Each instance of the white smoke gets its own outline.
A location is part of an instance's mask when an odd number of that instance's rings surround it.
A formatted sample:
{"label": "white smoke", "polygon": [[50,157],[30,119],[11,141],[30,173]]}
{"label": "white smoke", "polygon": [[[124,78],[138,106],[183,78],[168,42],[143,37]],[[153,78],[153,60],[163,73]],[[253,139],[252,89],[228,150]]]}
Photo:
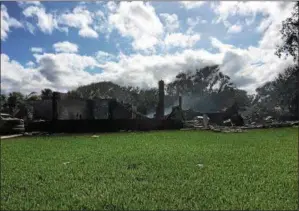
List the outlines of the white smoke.
{"label": "white smoke", "polygon": [[[175,104],[173,104],[173,105],[166,108],[164,108],[164,115],[167,115],[171,113],[172,112],[172,108],[177,105]],[[154,118],[154,116],[156,112],[154,111],[149,113],[146,115],[148,118]]]}

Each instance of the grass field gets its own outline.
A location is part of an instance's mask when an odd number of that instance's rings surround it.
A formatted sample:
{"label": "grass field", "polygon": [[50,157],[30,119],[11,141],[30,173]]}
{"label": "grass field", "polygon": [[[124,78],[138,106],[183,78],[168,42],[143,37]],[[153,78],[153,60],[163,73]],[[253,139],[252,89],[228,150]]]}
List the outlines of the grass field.
{"label": "grass field", "polygon": [[225,209],[238,210],[242,209],[277,210],[294,210],[298,208],[298,128],[255,130],[246,133],[228,134],[205,131],[166,131],[142,133],[130,133],[104,134],[95,139],[91,135],[81,136],[63,136],[19,138],[1,141],[1,201],[2,209],[17,210],[76,210],[85,209],[108,210],[150,210],[154,209],[171,210],[178,209],[182,210]]}

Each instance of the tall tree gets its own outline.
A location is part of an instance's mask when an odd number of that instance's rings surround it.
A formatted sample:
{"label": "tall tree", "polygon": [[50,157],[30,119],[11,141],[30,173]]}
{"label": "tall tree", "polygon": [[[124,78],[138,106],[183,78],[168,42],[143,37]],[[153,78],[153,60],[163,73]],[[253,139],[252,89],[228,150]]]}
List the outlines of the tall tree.
{"label": "tall tree", "polygon": [[218,65],[213,65],[198,69],[194,72],[181,73],[177,75],[176,79],[167,86],[167,92],[169,95],[176,96],[175,99],[176,101],[178,93],[184,96],[184,109],[191,108],[198,111],[207,112],[217,111],[228,107],[232,105],[236,101],[241,102],[242,100],[246,101],[247,95],[245,91],[243,92],[237,89],[233,83],[231,82],[230,77],[226,75],[221,72]]}
{"label": "tall tree", "polygon": [[283,41],[282,45],[277,47],[276,56],[277,54],[280,58],[284,52],[286,56],[292,56],[297,65],[286,68],[286,70],[278,76],[274,83],[276,87],[277,95],[278,93],[278,98],[277,98],[282,106],[287,106],[291,114],[298,118],[299,116],[298,106],[299,96],[298,86],[299,80],[298,82],[299,72],[298,62],[299,44],[299,0],[294,5],[294,7],[291,16],[284,21],[283,20],[281,32]]}
{"label": "tall tree", "polygon": [[268,116],[274,116],[278,117],[282,115],[290,115],[294,117],[294,118],[298,118],[298,104],[299,100],[298,79],[299,70],[298,66],[291,66],[287,68],[275,78],[275,80],[267,82],[262,86],[256,89],[256,95],[254,100],[251,105],[253,106],[251,110],[257,118],[262,118]]}
{"label": "tall tree", "polygon": [[7,96],[3,94],[1,94],[1,98],[0,101],[1,105],[0,109],[3,110],[5,110],[7,107],[8,106],[7,101]]}
{"label": "tall tree", "polygon": [[24,95],[22,93],[18,92],[13,92],[11,93],[10,93],[8,98],[7,101],[10,113],[13,114],[16,108],[17,109],[20,105],[24,104]]}
{"label": "tall tree", "polygon": [[176,77],[174,81],[168,84],[166,89],[168,94],[178,97],[178,95],[185,95],[192,90],[193,85],[192,76],[191,72],[187,71],[189,72],[184,73],[186,72],[179,73]]}
{"label": "tall tree", "polygon": [[282,25],[282,29],[280,31],[282,35],[282,38],[283,42],[279,47],[278,45],[276,53],[280,58],[282,55],[282,53],[285,53],[287,57],[289,55],[293,57],[294,61],[297,61],[298,57],[298,52],[299,44],[298,46],[299,38],[299,1],[297,1],[294,6],[292,13],[292,15],[284,21],[283,21]]}
{"label": "tall tree", "polygon": [[298,78],[299,71],[298,64],[294,66],[288,67],[284,72],[279,74],[277,78],[274,82],[276,88],[277,96],[276,100],[279,102],[281,106],[286,107],[287,107],[289,111],[293,116],[298,118],[299,114],[299,109],[298,105],[299,101],[299,92],[298,87],[299,83]]}

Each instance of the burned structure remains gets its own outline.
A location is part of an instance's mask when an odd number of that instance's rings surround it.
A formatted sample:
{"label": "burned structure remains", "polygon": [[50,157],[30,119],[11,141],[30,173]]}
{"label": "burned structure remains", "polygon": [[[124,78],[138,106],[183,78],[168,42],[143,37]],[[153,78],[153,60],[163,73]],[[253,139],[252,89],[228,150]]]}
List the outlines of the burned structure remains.
{"label": "burned structure remains", "polygon": [[84,99],[72,98],[66,93],[53,92],[52,100],[41,102],[36,102],[31,104],[34,111],[34,119],[38,118],[45,120],[44,126],[40,126],[41,122],[37,123],[31,122],[28,127],[29,130],[34,130],[39,127],[43,127],[44,130],[59,131],[63,132],[67,131],[72,132],[86,132],[130,130],[144,130],[167,129],[178,129],[183,127],[183,122],[199,116],[207,115],[210,124],[223,125],[225,120],[230,119],[234,125],[243,125],[244,123],[242,118],[238,113],[238,107],[235,105],[223,112],[213,113],[202,113],[197,111],[187,110],[183,110],[182,106],[183,102],[182,96],[178,96],[178,105],[174,106],[169,114],[165,116],[165,85],[163,80],[158,81],[158,101],[156,109],[156,113],[154,118],[150,118],[138,112],[136,106],[117,101],[116,99]]}
{"label": "burned structure remains", "polygon": [[[186,110],[183,109],[183,96],[178,97],[177,105],[173,106],[172,110],[169,114],[165,115],[165,96],[164,81],[160,80],[158,84],[159,90],[158,96],[158,101],[154,118],[150,118],[138,112],[136,106],[127,103],[119,102],[115,99],[86,99],[72,98],[66,93],[62,93],[54,92],[51,100],[29,102],[28,107],[33,111],[32,120],[27,119],[26,130],[28,132],[36,131],[55,132],[70,132],[74,133],[79,132],[114,132],[123,130],[127,131],[173,129],[180,129],[184,127],[193,128],[199,128],[215,130],[215,127],[239,127],[244,125],[244,121],[239,112],[238,105],[235,103],[230,107],[223,111],[215,112],[201,112],[190,109]],[[20,109],[19,115],[29,112],[24,109]]]}
{"label": "burned structure remains", "polygon": [[[71,98],[65,93],[54,92],[53,95],[52,100],[47,102],[46,106],[47,108],[51,107],[51,113],[44,114],[44,117],[41,113],[37,115],[42,119],[48,120],[42,123],[40,122],[31,122],[28,126],[28,130],[34,131],[40,128],[47,131],[72,132],[98,132],[126,130],[145,130],[168,129],[178,129],[183,126],[182,119],[167,119],[164,115],[164,81],[159,81],[159,96],[158,94],[159,102],[156,111],[156,118],[151,119],[137,111],[136,106],[120,102],[115,99],[81,99]],[[37,111],[43,109],[34,109]]]}

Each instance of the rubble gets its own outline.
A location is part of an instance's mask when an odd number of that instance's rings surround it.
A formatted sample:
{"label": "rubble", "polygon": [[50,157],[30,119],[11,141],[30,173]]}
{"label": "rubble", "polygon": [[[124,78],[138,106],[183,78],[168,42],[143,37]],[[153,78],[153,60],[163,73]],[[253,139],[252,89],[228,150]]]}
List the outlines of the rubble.
{"label": "rubble", "polygon": [[27,136],[46,136],[44,135],[49,136],[60,136],[64,134],[65,133],[54,133],[48,132],[38,131],[34,131],[32,132],[26,132],[22,135]]}
{"label": "rubble", "polygon": [[233,133],[236,133],[245,132],[247,131],[239,127],[235,127],[219,126],[213,126],[211,125],[209,126],[210,130],[211,130],[215,132]]}
{"label": "rubble", "polygon": [[193,128],[181,128],[180,130],[184,131],[193,130],[195,129]]}
{"label": "rubble", "polygon": [[196,120],[192,120],[184,121],[184,128],[199,128],[199,129],[203,128],[203,126],[200,121],[199,122],[196,118]]}
{"label": "rubble", "polygon": [[[264,124],[253,123],[243,126],[229,126],[211,125],[213,124],[208,125],[208,129],[206,130],[210,130],[216,132],[232,133],[236,133],[245,132],[250,129],[260,129],[271,128],[290,127],[298,127],[299,123],[299,121],[284,121],[286,122],[270,121],[272,122],[262,123]],[[184,128],[180,130],[205,130],[203,125],[202,122],[197,119],[193,120],[184,121]]]}
{"label": "rubble", "polygon": [[45,132],[40,132],[36,131],[34,132],[26,132],[22,135],[27,136],[41,135],[49,135],[49,133]]}

